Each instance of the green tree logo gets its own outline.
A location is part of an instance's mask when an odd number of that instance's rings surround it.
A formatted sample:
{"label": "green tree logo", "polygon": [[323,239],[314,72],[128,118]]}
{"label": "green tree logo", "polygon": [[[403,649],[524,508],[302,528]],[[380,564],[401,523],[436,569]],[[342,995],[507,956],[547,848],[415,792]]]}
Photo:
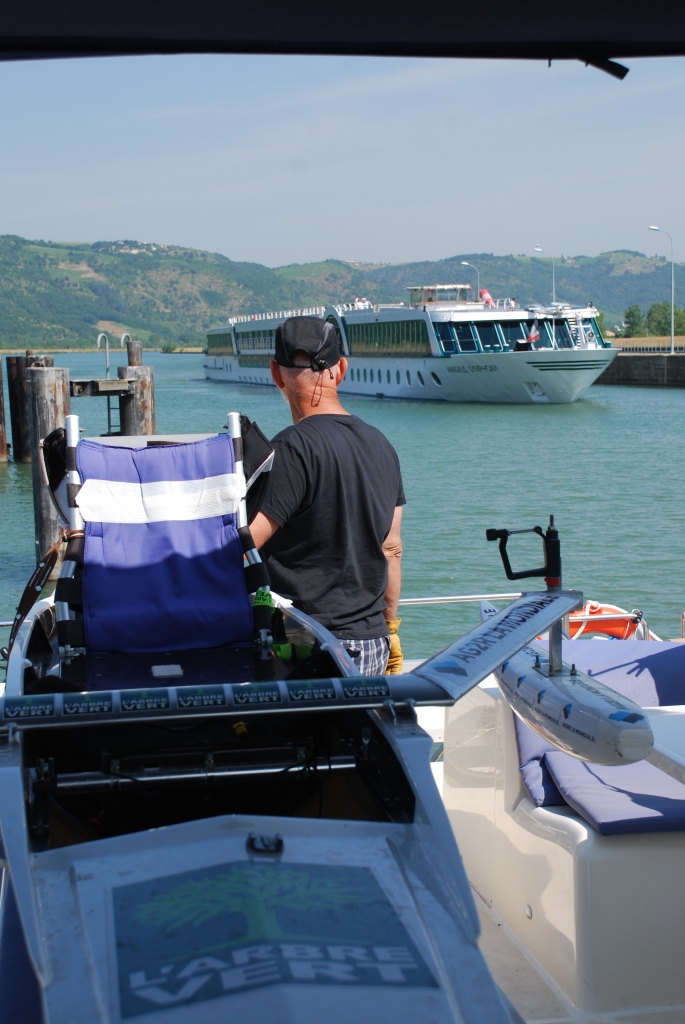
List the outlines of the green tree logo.
{"label": "green tree logo", "polygon": [[239,864],[213,877],[185,881],[167,893],[158,895],[140,907],[135,915],[136,921],[165,928],[168,934],[185,925],[199,926],[219,915],[241,912],[248,921],[248,935],[240,941],[272,940],[286,936],[279,923],[276,912],[278,907],[291,909],[306,914],[366,903],[364,894],[333,877],[315,878],[306,870],[271,865]]}

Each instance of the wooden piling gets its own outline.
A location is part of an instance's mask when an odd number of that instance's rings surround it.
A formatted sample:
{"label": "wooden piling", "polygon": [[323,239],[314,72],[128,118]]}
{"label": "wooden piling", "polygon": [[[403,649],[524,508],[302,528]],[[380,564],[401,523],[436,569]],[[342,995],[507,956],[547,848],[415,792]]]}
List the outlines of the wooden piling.
{"label": "wooden piling", "polygon": [[3,379],[2,364],[0,359],[0,461],[7,461],[7,456],[6,423]]}
{"label": "wooden piling", "polygon": [[[36,557],[37,561],[60,537],[59,519],[44,477],[40,442],[57,427],[64,427],[66,418],[69,413],[69,372],[67,368],[48,366],[39,366],[35,364],[26,368],[26,375],[30,415],[30,451],[32,470]],[[59,559],[52,576],[58,573],[60,563]]]}
{"label": "wooden piling", "polygon": [[30,435],[28,401],[26,379],[26,357],[16,356],[8,356],[6,360],[8,381],[9,404],[12,438],[12,453],[15,462],[30,462]]}
{"label": "wooden piling", "polygon": [[119,366],[118,371],[119,380],[129,380],[131,390],[129,394],[120,396],[120,429],[122,435],[129,436],[152,435],[156,433],[154,391],[154,375],[152,366]]}
{"label": "wooden piling", "polygon": [[30,418],[27,378],[26,373],[29,366],[54,367],[54,357],[47,355],[34,355],[32,350],[27,350],[26,356],[6,356],[8,382],[10,417],[12,440],[12,453],[14,461],[27,463],[31,461]]}
{"label": "wooden piling", "polygon": [[129,340],[126,344],[127,349],[128,365],[130,367],[137,367],[142,366],[142,343],[139,341],[133,341]]}

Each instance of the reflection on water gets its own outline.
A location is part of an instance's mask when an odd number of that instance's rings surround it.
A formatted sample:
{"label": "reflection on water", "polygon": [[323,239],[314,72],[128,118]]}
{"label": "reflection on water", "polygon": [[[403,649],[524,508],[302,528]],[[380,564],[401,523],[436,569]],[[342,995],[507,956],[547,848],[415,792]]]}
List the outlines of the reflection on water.
{"label": "reflection on water", "polygon": [[[470,406],[354,398],[344,400],[348,409],[380,428],[396,447],[401,461],[408,504],[404,513],[404,597],[517,589],[505,580],[496,546],[485,541],[485,527],[544,525],[552,511],[561,532],[565,584],[582,590],[588,596],[643,610],[651,628],[664,637],[678,636],[680,611],[685,603],[685,535],[682,528],[682,495],[685,461],[681,432],[685,392],[678,390],[593,387],[585,399],[569,406]],[[155,369],[158,432],[219,430],[229,409],[238,409],[257,421],[269,437],[290,422],[287,407],[275,390],[205,381],[201,355],[145,354]],[[0,618],[10,618],[34,562],[30,466],[0,465]],[[450,606],[438,609],[404,609],[401,633],[405,654],[414,658],[434,651],[477,622],[477,607]],[[71,403],[87,434],[98,434],[106,429],[105,399],[84,397]],[[541,545],[537,538],[514,538],[510,543],[514,567],[540,565]],[[55,356],[57,364],[68,365],[73,376],[104,373],[104,358],[96,354]]]}

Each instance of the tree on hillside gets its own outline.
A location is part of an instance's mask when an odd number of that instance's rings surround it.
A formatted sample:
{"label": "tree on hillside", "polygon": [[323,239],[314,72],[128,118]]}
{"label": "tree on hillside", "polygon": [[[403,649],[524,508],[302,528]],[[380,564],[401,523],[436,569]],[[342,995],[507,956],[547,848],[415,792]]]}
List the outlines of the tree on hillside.
{"label": "tree on hillside", "polygon": [[[671,326],[670,322],[671,314],[671,303],[666,300],[660,303],[652,303],[646,315],[646,322],[649,336],[670,336]],[[674,329],[676,335],[685,335],[685,309],[675,307],[674,314]]]}
{"label": "tree on hillside", "polygon": [[247,940],[274,939],[284,935],[277,914],[279,908],[294,910],[306,915],[325,910],[334,911],[346,906],[360,907],[364,901],[364,894],[336,879],[313,877],[307,870],[285,869],[279,865],[231,865],[221,874],[183,882],[167,893],[157,895],[137,910],[136,919],[142,923],[166,927],[167,934],[187,926],[198,926],[215,917],[238,912],[246,916],[248,927]]}
{"label": "tree on hillside", "polygon": [[645,332],[644,319],[638,304],[634,304],[624,311],[624,317],[625,326],[624,333],[624,337],[643,337]]}

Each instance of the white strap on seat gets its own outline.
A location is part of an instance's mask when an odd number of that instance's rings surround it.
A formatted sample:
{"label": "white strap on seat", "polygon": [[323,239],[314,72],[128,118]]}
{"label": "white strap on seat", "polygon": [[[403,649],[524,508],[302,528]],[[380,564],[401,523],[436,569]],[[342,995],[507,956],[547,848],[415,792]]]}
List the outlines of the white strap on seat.
{"label": "white strap on seat", "polygon": [[223,474],[212,477],[186,481],[165,481],[141,484],[89,478],[79,490],[76,500],[83,520],[122,524],[141,524],[154,522],[199,520],[236,512],[246,492],[245,481],[243,474]]}

